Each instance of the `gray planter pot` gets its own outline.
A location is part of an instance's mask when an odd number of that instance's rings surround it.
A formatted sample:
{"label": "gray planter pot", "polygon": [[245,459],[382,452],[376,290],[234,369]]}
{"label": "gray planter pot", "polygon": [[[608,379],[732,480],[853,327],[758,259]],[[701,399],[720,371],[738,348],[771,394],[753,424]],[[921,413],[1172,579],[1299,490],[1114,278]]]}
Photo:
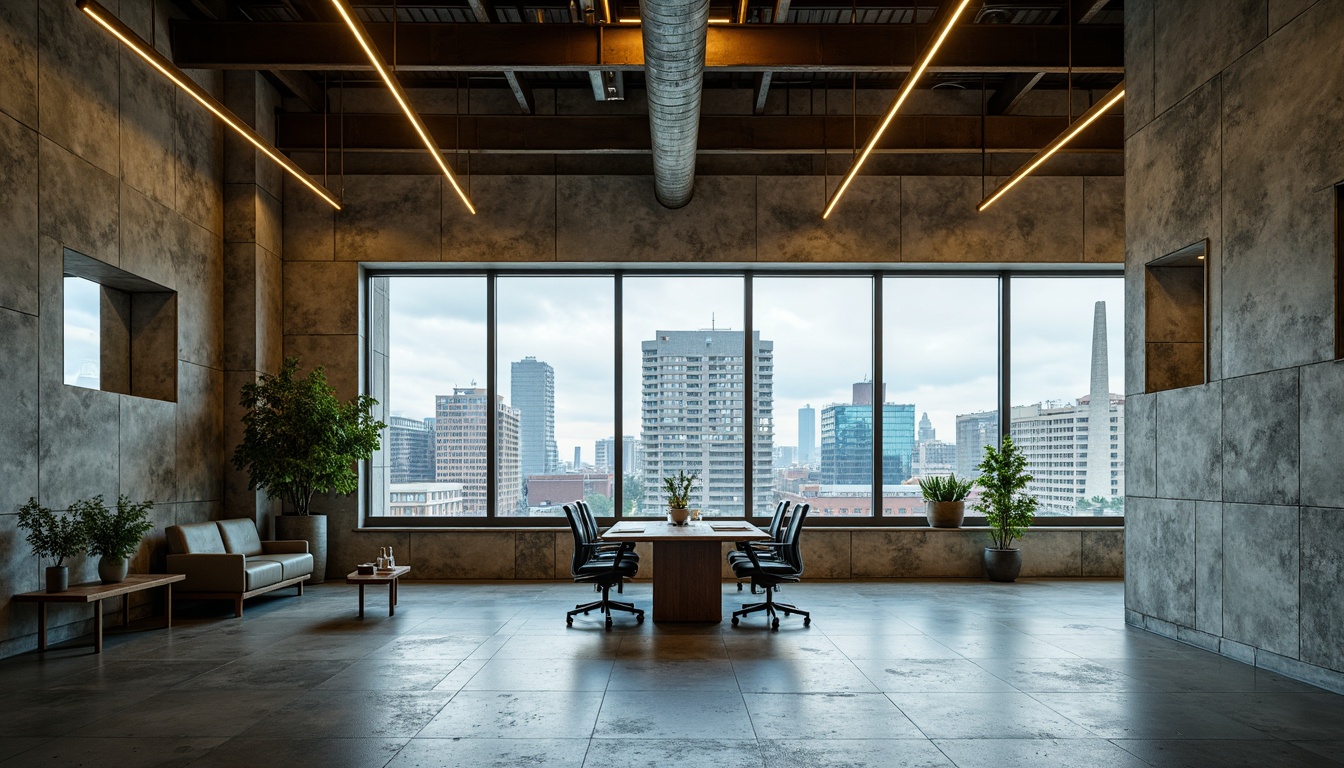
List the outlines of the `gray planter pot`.
{"label": "gray planter pot", "polygon": [[124,558],[115,558],[107,556],[101,556],[98,563],[98,575],[104,584],[119,583],[125,580],[129,569],[129,561]]}
{"label": "gray planter pot", "polygon": [[274,518],[275,540],[302,540],[308,543],[309,551],[314,557],[314,570],[308,584],[316,584],[324,582],[327,562],[327,519],[325,515],[283,515]]}
{"label": "gray planter pot", "polygon": [[926,517],[931,528],[960,528],[964,520],[965,508],[965,501],[942,502],[934,501],[926,501]]}
{"label": "gray planter pot", "polygon": [[67,566],[48,566],[45,571],[46,591],[50,593],[56,593],[66,591],[69,585],[69,570]]}
{"label": "gray planter pot", "polygon": [[1002,582],[1013,582],[1019,576],[1022,565],[1022,557],[1019,549],[999,549],[988,547],[984,549],[983,560],[986,572],[991,581]]}

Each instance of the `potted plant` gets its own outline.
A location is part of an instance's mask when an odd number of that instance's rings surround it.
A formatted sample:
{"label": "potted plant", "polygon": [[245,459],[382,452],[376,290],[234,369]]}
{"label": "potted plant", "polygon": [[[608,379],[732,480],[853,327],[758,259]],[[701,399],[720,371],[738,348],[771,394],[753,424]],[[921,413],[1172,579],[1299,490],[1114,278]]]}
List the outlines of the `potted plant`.
{"label": "potted plant", "polygon": [[973,486],[973,481],[961,479],[952,474],[947,477],[932,477],[925,479],[920,479],[919,483],[923,497],[926,502],[926,517],[931,528],[960,528],[964,519],[965,501]]}
{"label": "potted plant", "polygon": [[994,581],[1013,582],[1019,575],[1022,563],[1020,549],[1011,548],[1012,541],[1024,535],[1033,520],[1039,501],[1025,490],[1033,478],[1025,472],[1027,460],[1009,436],[1003,436],[1001,449],[996,449],[991,445],[985,447],[984,458],[978,467],[981,475],[976,482],[985,492],[973,508],[985,516],[994,546],[984,549],[984,564],[989,578]]}
{"label": "potted plant", "polygon": [[98,574],[103,583],[118,583],[124,580],[128,572],[130,559],[134,556],[144,535],[154,528],[154,523],[149,520],[149,511],[154,506],[151,500],[134,505],[126,495],[119,496],[115,512],[110,511],[99,494],[88,501],[80,501],[71,505],[71,512],[78,517],[85,533],[88,555],[99,557]]}
{"label": "potted plant", "polygon": [[663,483],[670,515],[674,525],[684,525],[690,513],[688,506],[698,473],[694,472],[689,474],[679,469],[677,475],[664,477]]}
{"label": "potted plant", "polygon": [[29,502],[19,509],[17,525],[29,533],[25,539],[38,559],[55,558],[56,564],[45,569],[46,592],[63,592],[69,587],[69,570],[63,560],[79,553],[84,549],[85,531],[79,520],[72,516],[59,515],[52,510],[38,504],[35,498],[30,498]]}
{"label": "potted plant", "polygon": [[347,495],[358,490],[358,477],[354,463],[368,460],[380,446],[379,434],[387,425],[372,418],[372,409],[378,401],[363,395],[341,404],[320,366],[305,376],[297,376],[298,359],[286,358],[279,374],[265,374],[242,388],[244,436],[233,455],[233,466],[249,473],[249,488],[264,490],[270,499],[282,499],[287,505],[286,513],[274,520],[276,538],[306,540],[315,560],[311,584],[324,581],[327,555],[326,516],[311,513],[312,498],[320,492]]}

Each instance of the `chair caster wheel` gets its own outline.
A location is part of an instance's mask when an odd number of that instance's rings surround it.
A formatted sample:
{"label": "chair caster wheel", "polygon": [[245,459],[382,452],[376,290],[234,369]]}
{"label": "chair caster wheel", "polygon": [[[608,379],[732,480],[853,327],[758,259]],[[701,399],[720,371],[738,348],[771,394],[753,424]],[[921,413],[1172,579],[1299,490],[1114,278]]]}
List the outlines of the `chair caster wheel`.
{"label": "chair caster wheel", "polygon": [[803,623],[804,627],[810,626],[810,617],[805,617]]}
{"label": "chair caster wheel", "polygon": [[589,615],[589,611],[584,611],[583,614],[584,615],[586,616]]}
{"label": "chair caster wheel", "polygon": [[613,626],[613,621],[609,616],[605,622],[605,626],[606,630],[610,631]]}
{"label": "chair caster wheel", "polygon": [[743,590],[743,586],[740,582],[737,585],[737,591],[742,592]]}
{"label": "chair caster wheel", "polygon": [[636,618],[637,622],[637,624],[641,624],[644,623],[645,617],[643,614],[638,614]]}
{"label": "chair caster wheel", "polygon": [[739,618],[735,616],[731,619],[732,626],[738,626],[739,624]]}
{"label": "chair caster wheel", "polygon": [[777,630],[780,622],[778,618],[773,618],[771,625],[772,629]]}
{"label": "chair caster wheel", "polygon": [[573,618],[571,617],[566,617],[566,625],[568,626],[572,626],[573,624]]}

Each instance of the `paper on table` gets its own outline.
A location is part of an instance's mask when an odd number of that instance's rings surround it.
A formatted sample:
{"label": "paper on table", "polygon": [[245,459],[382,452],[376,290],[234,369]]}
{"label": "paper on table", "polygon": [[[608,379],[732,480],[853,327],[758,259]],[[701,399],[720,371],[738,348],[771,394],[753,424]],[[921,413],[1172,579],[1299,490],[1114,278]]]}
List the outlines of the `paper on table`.
{"label": "paper on table", "polygon": [[636,527],[619,527],[607,532],[610,533],[621,534],[630,533],[641,533],[645,531],[645,527],[641,526]]}
{"label": "paper on table", "polygon": [[748,525],[744,523],[723,522],[725,523],[711,523],[710,526],[713,530],[719,531],[724,530],[749,530]]}

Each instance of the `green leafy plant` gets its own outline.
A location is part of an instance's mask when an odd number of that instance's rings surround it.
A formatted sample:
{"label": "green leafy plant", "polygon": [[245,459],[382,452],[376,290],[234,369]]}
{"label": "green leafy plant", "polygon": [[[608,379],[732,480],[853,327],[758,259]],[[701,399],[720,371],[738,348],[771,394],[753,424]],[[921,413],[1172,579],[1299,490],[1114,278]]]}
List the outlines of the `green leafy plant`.
{"label": "green leafy plant", "polygon": [[688,507],[690,497],[694,489],[695,482],[698,477],[698,472],[687,473],[683,470],[678,470],[677,475],[664,477],[663,486],[667,499],[668,507],[675,509],[684,509]]}
{"label": "green leafy plant", "polygon": [[947,477],[933,477],[920,479],[919,483],[923,497],[926,501],[935,502],[949,502],[964,501],[972,490],[974,481],[957,478],[954,473]]}
{"label": "green leafy plant", "polygon": [[154,528],[154,523],[149,520],[149,512],[153,506],[152,500],[133,504],[125,494],[118,497],[115,513],[107,507],[102,496],[98,495],[88,500],[79,501],[71,505],[70,511],[79,518],[85,532],[87,551],[90,556],[102,556],[127,560],[135,554],[145,534]]}
{"label": "green leafy plant", "polygon": [[982,474],[975,482],[985,491],[973,509],[985,516],[996,549],[1008,549],[1014,540],[1023,536],[1032,522],[1039,503],[1036,498],[1024,490],[1033,478],[1025,472],[1027,460],[1009,436],[1003,436],[1001,449],[990,445],[985,446],[984,458],[977,468]]}
{"label": "green leafy plant", "polygon": [[30,498],[29,502],[19,509],[18,516],[18,526],[27,532],[26,541],[39,559],[55,558],[57,567],[64,565],[65,558],[79,554],[84,548],[86,534],[80,520],[72,515],[62,515],[38,504],[35,498]]}
{"label": "green leafy plant", "polygon": [[371,412],[377,401],[365,395],[346,403],[340,403],[320,366],[304,377],[297,376],[298,359],[286,358],[279,374],[263,374],[256,382],[243,386],[241,404],[247,411],[242,420],[245,426],[244,438],[233,454],[234,467],[249,472],[249,488],[264,490],[269,498],[285,500],[296,515],[309,515],[313,496],[318,493],[349,494],[358,489],[358,477],[353,464],[369,459],[380,446],[379,434],[387,425],[374,419]]}

